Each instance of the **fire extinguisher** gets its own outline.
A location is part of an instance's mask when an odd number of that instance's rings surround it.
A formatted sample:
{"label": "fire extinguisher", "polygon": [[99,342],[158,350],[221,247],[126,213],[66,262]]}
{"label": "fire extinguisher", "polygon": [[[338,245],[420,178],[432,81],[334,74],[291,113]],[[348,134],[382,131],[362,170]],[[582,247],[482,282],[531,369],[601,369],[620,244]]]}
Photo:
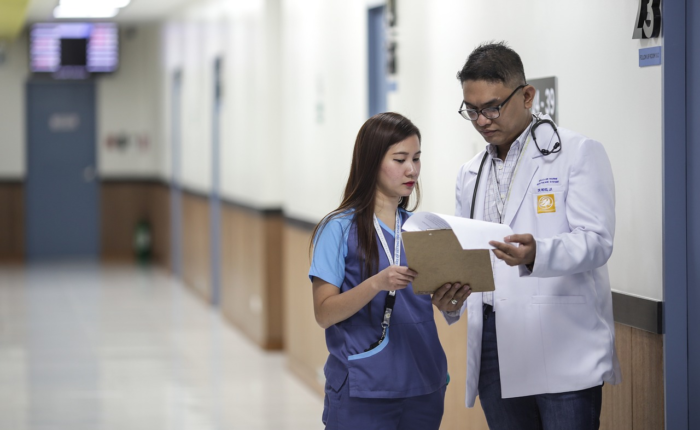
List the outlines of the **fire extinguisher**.
{"label": "fire extinguisher", "polygon": [[146,264],[150,262],[152,251],[152,236],[150,224],[146,220],[141,220],[136,225],[134,232],[134,248],[136,260],[141,264]]}

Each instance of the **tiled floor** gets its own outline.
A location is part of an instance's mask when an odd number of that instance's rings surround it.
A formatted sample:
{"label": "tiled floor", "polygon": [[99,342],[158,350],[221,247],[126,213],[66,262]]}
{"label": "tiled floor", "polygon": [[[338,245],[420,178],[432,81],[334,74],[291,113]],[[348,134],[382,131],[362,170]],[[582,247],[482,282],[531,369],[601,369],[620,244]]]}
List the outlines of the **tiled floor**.
{"label": "tiled floor", "polygon": [[304,386],[287,371],[284,354],[263,352],[240,334],[216,312],[163,271],[130,267],[106,267],[90,264],[59,264],[27,268],[0,267],[0,430],[104,430],[295,429],[304,430],[324,428],[320,421],[323,400]]}

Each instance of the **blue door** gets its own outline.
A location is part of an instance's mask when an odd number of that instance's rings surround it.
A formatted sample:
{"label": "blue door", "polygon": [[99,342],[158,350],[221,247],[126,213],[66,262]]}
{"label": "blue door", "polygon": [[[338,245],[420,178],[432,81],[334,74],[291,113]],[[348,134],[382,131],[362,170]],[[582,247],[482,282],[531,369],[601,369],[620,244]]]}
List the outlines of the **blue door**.
{"label": "blue door", "polygon": [[63,82],[47,81],[27,83],[27,137],[26,226],[27,256],[30,261],[66,259],[97,259],[99,255],[99,190],[96,178],[95,162],[96,158],[95,91],[93,82]]}
{"label": "blue door", "polygon": [[386,39],[385,35],[386,31],[384,22],[385,18],[385,5],[368,9],[368,112],[370,117],[378,113],[387,111],[387,93],[388,89],[387,80],[387,56],[385,43]]}
{"label": "blue door", "polygon": [[170,210],[171,216],[171,256],[172,271],[177,278],[182,279],[182,209],[181,170],[181,162],[180,158],[181,152],[181,141],[182,77],[181,71],[176,71],[173,76],[172,84],[171,115],[171,141],[172,145],[171,166],[171,177],[170,198],[171,206]]}
{"label": "blue door", "polygon": [[219,57],[214,64],[214,96],[213,111],[212,134],[212,191],[210,195],[210,230],[212,298],[212,304],[217,307],[220,303],[221,291],[221,211],[220,188],[220,132],[222,100],[222,74],[223,60]]}
{"label": "blue door", "polygon": [[666,429],[674,430],[700,429],[700,312],[700,216],[700,102],[700,30],[696,24],[700,19],[700,3],[695,0],[662,1],[663,31],[663,91],[664,95],[663,116],[664,150],[663,157],[663,209],[664,337],[665,399]]}

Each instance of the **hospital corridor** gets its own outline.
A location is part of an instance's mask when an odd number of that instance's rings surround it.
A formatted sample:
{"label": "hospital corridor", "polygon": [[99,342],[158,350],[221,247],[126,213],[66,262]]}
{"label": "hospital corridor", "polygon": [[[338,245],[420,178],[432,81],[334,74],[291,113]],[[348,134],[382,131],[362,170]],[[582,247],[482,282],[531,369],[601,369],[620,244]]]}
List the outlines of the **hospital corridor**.
{"label": "hospital corridor", "polygon": [[700,430],[700,263],[700,31],[700,3],[696,0],[498,0],[0,0],[0,430],[510,430],[517,428],[559,430]]}
{"label": "hospital corridor", "polygon": [[285,369],[283,353],[262,351],[228,324],[217,311],[207,306],[178,281],[161,269],[87,263],[56,263],[27,267],[3,266],[0,270],[0,399],[0,429],[56,429],[92,430],[97,429],[320,429],[321,404],[317,395]]}

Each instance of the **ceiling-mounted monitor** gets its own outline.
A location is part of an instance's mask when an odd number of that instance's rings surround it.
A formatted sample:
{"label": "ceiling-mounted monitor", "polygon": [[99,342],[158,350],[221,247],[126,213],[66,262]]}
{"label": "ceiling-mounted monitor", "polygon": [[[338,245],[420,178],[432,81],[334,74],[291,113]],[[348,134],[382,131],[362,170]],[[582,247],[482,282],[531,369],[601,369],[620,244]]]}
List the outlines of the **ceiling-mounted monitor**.
{"label": "ceiling-mounted monitor", "polygon": [[93,73],[108,73],[116,71],[119,61],[118,28],[115,23],[85,23],[71,22],[69,23],[41,23],[32,25],[30,31],[30,63],[31,71],[37,73],[52,73],[61,77],[83,77]]}

